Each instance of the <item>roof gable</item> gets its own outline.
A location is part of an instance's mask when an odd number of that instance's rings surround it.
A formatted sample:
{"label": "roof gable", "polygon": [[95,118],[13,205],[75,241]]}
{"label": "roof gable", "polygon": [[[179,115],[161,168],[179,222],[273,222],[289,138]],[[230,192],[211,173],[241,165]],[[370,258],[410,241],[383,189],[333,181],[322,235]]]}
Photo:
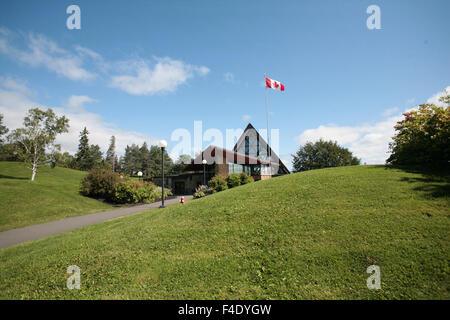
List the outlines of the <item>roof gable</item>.
{"label": "roof gable", "polygon": [[233,151],[238,151],[241,147],[242,145],[245,141],[245,137],[250,135],[251,132],[255,132],[256,136],[256,137],[259,141],[260,147],[268,150],[270,155],[277,160],[282,168],[286,173],[290,173],[289,171],[278,156],[267,143],[264,139],[254,127],[251,123],[249,123],[240,137],[236,143],[233,149]]}

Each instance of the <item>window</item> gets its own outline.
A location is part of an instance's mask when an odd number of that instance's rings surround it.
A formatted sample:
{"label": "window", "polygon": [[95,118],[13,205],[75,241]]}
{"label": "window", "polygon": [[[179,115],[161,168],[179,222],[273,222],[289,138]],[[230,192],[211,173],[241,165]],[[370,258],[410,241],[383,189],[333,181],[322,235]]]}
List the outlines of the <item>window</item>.
{"label": "window", "polygon": [[259,135],[257,138],[257,156],[259,156],[260,150],[260,146]]}
{"label": "window", "polygon": [[249,155],[249,136],[245,136],[245,155]]}
{"label": "window", "polygon": [[228,166],[228,173],[231,174],[235,173],[239,173],[243,172],[243,165],[231,163],[229,163]]}

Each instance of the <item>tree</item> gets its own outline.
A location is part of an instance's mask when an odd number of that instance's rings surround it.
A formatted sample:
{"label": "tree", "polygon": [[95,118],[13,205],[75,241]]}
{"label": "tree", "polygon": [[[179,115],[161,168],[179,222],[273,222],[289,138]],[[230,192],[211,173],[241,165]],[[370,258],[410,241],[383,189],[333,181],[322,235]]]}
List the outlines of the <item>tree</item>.
{"label": "tree", "polygon": [[51,108],[46,111],[35,108],[29,110],[24,120],[24,128],[19,128],[14,130],[9,137],[11,142],[15,144],[17,154],[21,160],[30,165],[32,172],[31,181],[34,181],[37,170],[40,165],[51,162],[54,153],[60,150],[60,146],[54,143],[57,135],[68,131],[69,121],[65,116],[57,117]]}
{"label": "tree", "polygon": [[12,146],[8,144],[4,144],[4,140],[3,140],[2,136],[8,133],[9,129],[5,126],[3,124],[3,116],[4,115],[0,114],[0,160],[8,160],[8,159],[12,154],[13,150]]}
{"label": "tree", "polygon": [[392,155],[385,162],[396,165],[418,165],[433,168],[450,169],[450,95],[448,94],[439,100],[446,106],[439,107],[433,104],[425,104],[419,105],[418,109],[403,114],[404,118],[395,125],[396,136],[392,137],[393,141],[389,146]]}
{"label": "tree", "polygon": [[117,170],[115,164],[116,166],[115,143],[115,136],[112,136],[110,141],[110,145],[107,151],[106,156],[106,162],[110,163],[113,171]]}
{"label": "tree", "polygon": [[75,160],[74,156],[73,156],[67,152],[62,153],[58,152],[56,152],[53,156],[52,163],[52,167],[59,166],[59,167],[72,168],[72,169],[76,168]]}
{"label": "tree", "polygon": [[99,145],[90,145],[89,150],[89,166],[88,170],[90,170],[96,168],[104,168],[108,167],[111,168],[109,162],[105,161],[104,161],[102,152]]}
{"label": "tree", "polygon": [[4,115],[0,114],[0,144],[3,144],[4,140],[3,142],[2,136],[6,134],[7,132],[8,134],[9,129],[5,126],[3,124],[3,116]]}
{"label": "tree", "polygon": [[103,159],[103,153],[98,145],[90,145],[89,142],[88,135],[89,133],[86,127],[85,127],[80,134],[80,138],[79,142],[78,151],[75,156],[75,161],[77,169],[86,171],[90,170],[94,168],[111,168],[111,166],[108,162]]}
{"label": "tree", "polygon": [[149,168],[151,167],[151,163],[150,152],[148,148],[148,146],[146,142],[144,142],[142,146],[142,147],[139,148],[139,156],[140,170],[145,174],[143,175],[148,176],[149,172]]}
{"label": "tree", "polygon": [[89,133],[86,127],[84,127],[84,129],[80,132],[80,136],[78,148],[78,151],[75,156],[77,167],[78,169],[83,170],[87,170],[91,169],[90,156],[90,151],[88,135]]}
{"label": "tree", "polygon": [[329,167],[333,167],[355,165],[360,165],[360,159],[354,157],[348,149],[340,146],[334,141],[325,141],[321,139],[315,143],[309,142],[303,146],[302,145],[294,156],[293,154],[293,167],[295,171],[304,171]]}
{"label": "tree", "polygon": [[114,160],[114,171],[119,172],[122,170],[121,165],[121,159],[120,161],[117,155],[115,155]]}
{"label": "tree", "polygon": [[135,144],[130,145],[132,146],[127,146],[125,150],[125,154],[123,160],[123,166],[122,168],[126,174],[132,175],[136,173],[140,170],[142,169],[142,164],[140,161],[139,153],[140,154],[139,150],[139,146]]}
{"label": "tree", "polygon": [[183,155],[180,155],[173,165],[171,170],[173,174],[177,174],[182,172],[187,165],[191,163],[192,159],[190,155],[185,154],[181,154]]}
{"label": "tree", "polygon": [[[161,148],[157,146],[151,146],[150,149],[150,157],[151,159],[149,171],[149,176],[154,177],[163,175],[162,174]],[[167,173],[171,172],[173,164],[172,160],[168,154],[166,149],[165,148],[163,157],[164,159],[164,167],[166,173]]]}

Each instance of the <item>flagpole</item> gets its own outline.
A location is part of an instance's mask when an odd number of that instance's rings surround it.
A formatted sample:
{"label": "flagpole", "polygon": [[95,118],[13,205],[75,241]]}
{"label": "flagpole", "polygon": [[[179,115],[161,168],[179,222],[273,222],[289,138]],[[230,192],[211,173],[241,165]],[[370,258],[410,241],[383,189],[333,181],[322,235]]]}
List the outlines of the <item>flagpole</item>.
{"label": "flagpole", "polygon": [[269,124],[269,120],[268,105],[268,95],[266,81],[266,74],[264,73],[265,92],[265,96],[266,112],[266,116],[267,134],[267,144],[268,142],[267,154],[269,158],[269,165],[270,173],[272,173],[271,165],[270,144]]}

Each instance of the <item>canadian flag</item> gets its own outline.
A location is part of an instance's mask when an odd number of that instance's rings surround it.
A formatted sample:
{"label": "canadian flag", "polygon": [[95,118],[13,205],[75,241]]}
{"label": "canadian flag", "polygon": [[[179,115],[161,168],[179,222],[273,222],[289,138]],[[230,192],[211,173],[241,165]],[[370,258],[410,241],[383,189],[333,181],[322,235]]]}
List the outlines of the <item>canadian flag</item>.
{"label": "canadian flag", "polygon": [[284,85],[282,84],[278,81],[271,79],[267,77],[265,79],[267,88],[271,88],[277,90],[284,91],[285,89]]}

